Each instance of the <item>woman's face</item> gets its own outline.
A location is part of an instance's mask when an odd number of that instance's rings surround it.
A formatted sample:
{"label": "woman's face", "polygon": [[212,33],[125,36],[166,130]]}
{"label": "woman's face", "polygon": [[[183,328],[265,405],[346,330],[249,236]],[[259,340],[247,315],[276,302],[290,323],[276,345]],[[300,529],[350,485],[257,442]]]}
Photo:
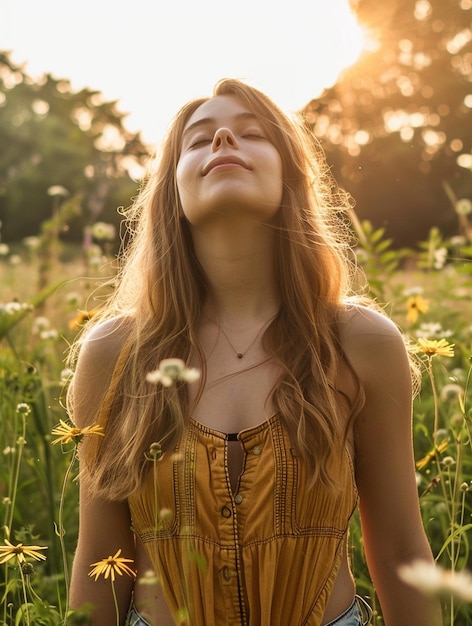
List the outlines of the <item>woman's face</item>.
{"label": "woman's face", "polygon": [[184,129],[181,152],[176,172],[178,189],[183,211],[189,222],[196,227],[230,212],[243,216],[250,215],[259,221],[267,222],[277,213],[282,197],[282,161],[278,151],[268,138],[261,120],[235,97],[226,95],[215,97],[202,104],[190,117]]}

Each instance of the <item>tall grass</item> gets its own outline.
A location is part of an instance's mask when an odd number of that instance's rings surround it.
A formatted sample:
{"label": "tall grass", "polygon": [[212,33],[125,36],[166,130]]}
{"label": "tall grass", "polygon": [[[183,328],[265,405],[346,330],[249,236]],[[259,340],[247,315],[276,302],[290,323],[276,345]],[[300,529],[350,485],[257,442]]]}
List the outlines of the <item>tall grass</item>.
{"label": "tall grass", "polygon": [[[67,350],[86,314],[98,304],[91,294],[102,283],[105,290],[112,272],[104,240],[89,245],[85,254],[82,249],[61,248],[51,255],[41,236],[11,250],[0,244],[0,374],[0,481],[2,526],[0,540],[0,626],[87,624],[86,614],[69,611],[67,598],[68,576],[77,536],[78,489],[76,479],[76,444],[52,445],[52,430],[61,420],[68,421],[63,401],[69,375],[63,368]],[[443,598],[445,626],[472,624],[472,605],[464,600],[472,590],[458,576],[456,586],[450,584],[450,573],[467,571],[471,566],[472,507],[471,392],[472,319],[470,306],[472,290],[472,245],[465,235],[445,240],[435,228],[417,250],[394,250],[383,232],[366,223],[357,225],[359,246],[356,251],[360,284],[367,280],[371,294],[403,330],[407,344],[415,346],[420,338],[434,342],[442,339],[454,346],[452,357],[417,352],[424,380],[414,405],[414,446],[418,464],[417,483],[424,524],[441,574],[433,591]],[[373,626],[384,624],[366,566],[358,516],[351,527],[351,555],[359,592],[374,605]],[[429,585],[419,577],[418,584]]]}

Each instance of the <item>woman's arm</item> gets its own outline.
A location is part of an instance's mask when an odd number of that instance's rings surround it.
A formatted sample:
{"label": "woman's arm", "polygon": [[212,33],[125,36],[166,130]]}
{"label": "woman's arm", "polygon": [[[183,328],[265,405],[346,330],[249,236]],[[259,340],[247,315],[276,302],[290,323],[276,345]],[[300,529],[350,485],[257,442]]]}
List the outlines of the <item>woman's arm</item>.
{"label": "woman's arm", "polygon": [[[70,589],[70,608],[77,609],[88,604],[93,606],[93,626],[116,625],[116,611],[110,578],[106,579],[102,575],[96,580],[89,576],[92,564],[114,555],[121,549],[120,557],[135,560],[135,545],[127,502],[111,502],[101,497],[95,496],[88,487],[86,474],[82,474],[80,479],[79,532],[78,543],[73,565]],[[72,384],[72,419],[79,428],[93,424],[111,378],[115,364],[123,344],[123,334],[117,322],[107,322],[94,329],[81,350]],[[115,589],[120,618],[120,624],[124,624],[131,597],[134,579],[126,574],[116,576]],[[133,563],[126,563],[133,569]]]}
{"label": "woman's arm", "polygon": [[[134,539],[130,529],[130,521],[127,503],[108,502],[91,496],[87,491],[87,485],[82,480],[80,496],[80,516],[79,537],[73,565],[70,589],[70,607],[77,610],[85,605],[93,606],[92,614],[93,616],[92,625],[97,626],[116,624],[116,609],[110,580],[100,576],[96,580],[88,575],[91,570],[91,564],[115,555],[117,551],[121,549],[120,557],[134,559],[135,555]],[[130,602],[134,579],[126,574],[118,575],[114,584],[121,625],[124,625]],[[133,563],[126,563],[133,569]]]}
{"label": "woman's arm", "polygon": [[437,626],[442,623],[439,603],[432,601],[401,581],[398,575],[398,566],[420,558],[432,563],[432,556],[421,520],[416,482],[412,440],[412,399],[410,370],[405,347],[401,336],[393,323],[379,313],[361,308],[352,314],[344,326],[343,341],[347,355],[365,390],[366,402],[355,423],[356,476],[360,499],[361,524],[368,567],[380,601],[386,626]]}

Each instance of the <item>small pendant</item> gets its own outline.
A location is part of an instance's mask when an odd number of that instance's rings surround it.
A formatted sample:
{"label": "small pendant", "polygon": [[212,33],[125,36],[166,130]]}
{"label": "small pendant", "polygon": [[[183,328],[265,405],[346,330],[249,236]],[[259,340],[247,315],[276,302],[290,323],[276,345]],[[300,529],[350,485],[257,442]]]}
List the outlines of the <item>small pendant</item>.
{"label": "small pendant", "polygon": [[243,354],[241,353],[237,353],[237,358],[239,359],[243,358]]}

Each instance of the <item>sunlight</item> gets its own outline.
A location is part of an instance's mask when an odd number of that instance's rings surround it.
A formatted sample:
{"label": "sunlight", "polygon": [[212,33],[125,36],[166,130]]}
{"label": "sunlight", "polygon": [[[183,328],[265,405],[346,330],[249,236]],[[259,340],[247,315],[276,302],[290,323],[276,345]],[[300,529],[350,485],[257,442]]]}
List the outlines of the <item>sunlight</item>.
{"label": "sunlight", "polygon": [[367,36],[366,32],[357,20],[356,16],[350,8],[348,0],[343,0],[340,2],[333,2],[330,6],[330,11],[331,15],[325,15],[323,20],[325,24],[327,41],[326,46],[327,57],[323,60],[331,69],[333,76],[333,82],[335,82],[341,72],[348,67],[352,65],[357,61],[361,54],[368,46]]}
{"label": "sunlight", "polygon": [[[87,12],[77,13],[72,5],[61,0],[45,0],[39,4],[31,0],[8,0],[8,29],[0,21],[0,36],[5,29],[8,48],[13,50],[13,59],[19,63],[27,62],[27,71],[38,79],[45,71],[64,79],[64,88],[80,89],[87,86],[98,91],[97,98],[117,100],[121,110],[127,111],[126,126],[133,131],[141,131],[145,140],[153,143],[163,135],[173,115],[182,104],[193,97],[210,93],[216,81],[223,77],[242,78],[263,90],[287,111],[297,111],[336,83],[343,71],[358,60],[363,51],[372,51],[372,41],[352,10],[349,0],[286,0],[282,2],[239,0],[238,9],[219,0],[179,0],[166,4],[165,10],[156,2],[150,10],[147,0],[134,0],[132,10],[119,5],[113,19],[113,29],[102,27],[110,21],[107,3],[95,3],[93,21]],[[83,32],[89,32],[88,44],[84,49],[81,37]],[[73,30],[57,27],[58,23],[76,24]],[[128,46],[117,46],[116,41],[128,41]],[[113,62],[105,51],[113,48]],[[34,27],[40,19],[43,26],[41,31]],[[21,16],[25,14],[31,16],[27,23]]]}
{"label": "sunlight", "polygon": [[[299,47],[306,53],[307,48],[312,48],[312,56],[310,61],[306,58],[300,58],[292,70],[291,75],[285,75],[281,78],[280,65],[274,64],[270,74],[267,67],[264,79],[258,81],[262,89],[266,91],[284,108],[291,111],[300,109],[327,89],[333,86],[345,70],[356,62],[364,51],[371,51],[376,48],[376,44],[369,36],[368,32],[358,21],[350,6],[349,0],[319,0],[304,7],[303,21],[299,24],[298,40],[292,34],[292,53],[296,54]],[[306,41],[311,41],[308,47]]]}

